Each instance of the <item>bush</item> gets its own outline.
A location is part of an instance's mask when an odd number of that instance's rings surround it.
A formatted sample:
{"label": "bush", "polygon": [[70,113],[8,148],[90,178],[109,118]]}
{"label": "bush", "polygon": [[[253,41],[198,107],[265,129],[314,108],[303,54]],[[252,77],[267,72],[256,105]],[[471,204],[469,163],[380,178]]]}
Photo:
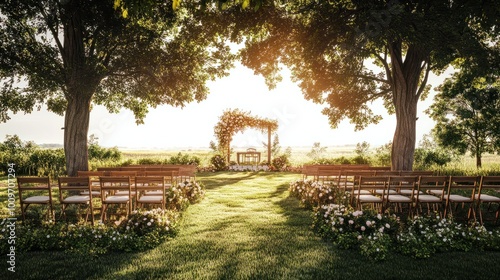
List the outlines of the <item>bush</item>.
{"label": "bush", "polygon": [[193,165],[199,166],[201,162],[201,160],[199,157],[195,156],[191,156],[187,154],[183,154],[180,152],[175,156],[173,156],[169,158],[168,163],[171,164]]}
{"label": "bush", "polygon": [[272,170],[277,171],[284,171],[290,164],[288,155],[284,154],[281,155],[272,159],[271,164],[271,166]]}
{"label": "bush", "polygon": [[218,154],[211,157],[210,162],[214,169],[214,171],[221,171],[226,170],[227,167],[225,159],[220,155]]}

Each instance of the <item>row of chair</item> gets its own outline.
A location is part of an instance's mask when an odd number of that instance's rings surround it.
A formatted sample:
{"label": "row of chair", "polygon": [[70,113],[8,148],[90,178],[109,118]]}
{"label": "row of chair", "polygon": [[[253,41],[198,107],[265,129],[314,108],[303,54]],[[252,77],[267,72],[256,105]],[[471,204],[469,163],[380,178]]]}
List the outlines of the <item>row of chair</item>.
{"label": "row of chair", "polygon": [[[86,206],[86,222],[90,214],[92,225],[94,222],[94,198],[100,198],[101,204],[101,220],[105,220],[108,206],[114,204],[126,206],[126,210],[127,216],[132,210],[132,208],[142,207],[147,204],[153,204],[158,205],[164,210],[166,206],[166,191],[176,183],[176,180],[169,176],[154,175],[146,176],[132,176],[121,174],[119,176],[101,176],[97,177],[91,176],[65,177],[59,177],[57,183],[59,190],[59,200],[62,212],[62,216],[66,217],[66,210],[67,206],[72,204],[80,206]],[[52,193],[52,186],[48,177],[17,177],[22,219],[25,220],[26,210],[32,204],[48,205],[47,214],[48,219],[54,217]]]}
{"label": "row of chair", "polygon": [[352,186],[348,184],[338,186],[351,194],[353,206],[362,209],[364,204],[370,204],[381,212],[391,209],[397,212],[406,208],[410,216],[423,211],[422,206],[426,205],[428,213],[436,211],[445,217],[449,214],[453,215],[459,205],[468,206],[467,221],[472,218],[476,221],[476,212],[479,213],[479,220],[482,225],[484,217],[483,212],[486,203],[489,210],[493,203],[498,205],[495,211],[495,224],[498,220],[500,208],[500,176],[436,176],[422,175],[418,176],[412,175],[373,175],[371,176],[357,176]]}

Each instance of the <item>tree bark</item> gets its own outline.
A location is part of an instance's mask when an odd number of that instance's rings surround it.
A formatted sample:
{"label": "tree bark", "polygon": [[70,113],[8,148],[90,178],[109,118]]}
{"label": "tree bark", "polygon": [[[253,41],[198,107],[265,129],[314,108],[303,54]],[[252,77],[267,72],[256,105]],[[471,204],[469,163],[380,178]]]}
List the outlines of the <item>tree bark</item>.
{"label": "tree bark", "polygon": [[395,42],[389,45],[389,49],[391,58],[391,70],[389,74],[391,83],[393,96],[393,102],[397,119],[396,128],[393,139],[391,159],[392,163],[392,170],[412,170],[413,166],[416,136],[417,105],[421,93],[423,89],[421,83],[425,83],[427,79],[421,80],[421,76],[427,55],[416,46],[408,46],[404,60],[401,42]]}
{"label": "tree bark", "polygon": [[64,145],[66,161],[66,164],[68,176],[76,176],[78,171],[84,171],[88,170],[88,155],[87,136],[89,127],[90,111],[90,106],[91,98],[83,94],[76,94],[71,98],[69,98],[65,116],[64,139]]}

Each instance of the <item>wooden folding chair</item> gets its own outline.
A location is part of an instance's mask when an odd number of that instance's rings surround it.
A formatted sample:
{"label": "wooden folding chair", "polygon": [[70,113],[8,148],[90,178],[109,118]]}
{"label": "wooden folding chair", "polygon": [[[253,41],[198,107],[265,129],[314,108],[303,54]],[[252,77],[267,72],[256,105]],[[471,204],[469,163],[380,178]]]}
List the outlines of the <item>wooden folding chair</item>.
{"label": "wooden folding chair", "polygon": [[47,216],[48,219],[54,218],[55,219],[54,215],[52,197],[52,192],[49,177],[17,177],[18,189],[18,196],[19,194],[21,212],[23,221],[26,219],[25,215],[27,208],[32,204],[48,205]]}
{"label": "wooden folding chair", "polygon": [[472,215],[475,222],[476,220],[475,199],[478,189],[480,181],[480,177],[476,176],[450,176],[448,184],[448,188],[445,197],[446,198],[445,217],[451,215],[454,219],[458,219],[456,213],[460,204],[462,205],[462,209],[466,207],[464,206],[468,204],[468,208],[466,220],[470,221]]}
{"label": "wooden folding chair", "polygon": [[133,186],[132,179],[127,176],[100,176],[101,198],[102,206],[101,215],[101,219],[103,222],[106,218],[106,212],[109,205],[114,204],[119,205],[119,206],[124,204],[126,208],[127,217],[132,209],[132,190]]}
{"label": "wooden folding chair", "polygon": [[381,196],[377,196],[372,194],[378,190],[385,190],[388,182],[389,177],[385,176],[361,176],[358,178],[358,182],[355,187],[356,199],[356,205],[357,209],[362,210],[363,208],[363,204],[371,204],[373,209],[378,208],[380,213],[383,213],[384,209],[384,198],[383,200],[384,192]]}
{"label": "wooden folding chair", "polygon": [[[478,192],[475,197],[480,218],[480,223],[483,224],[484,220],[484,216],[483,212],[488,212],[494,203],[498,206],[495,212],[495,225],[498,221],[500,212],[500,176],[482,176],[481,178]],[[487,204],[487,209],[483,209],[483,204]]]}
{"label": "wooden folding chair", "polygon": [[[90,183],[92,187],[92,197],[100,197],[100,186],[99,177],[101,176],[105,176],[105,171],[77,171],[77,176],[80,177],[87,177],[90,179]],[[87,195],[89,194],[85,191],[81,192],[82,195]]]}
{"label": "wooden folding chair", "polygon": [[394,205],[394,211],[402,213],[405,205],[408,210],[408,215],[410,218],[413,214],[414,193],[417,187],[418,177],[414,176],[389,176],[386,190],[383,198],[385,200],[384,204],[387,209],[389,209]]}
{"label": "wooden folding chair", "polygon": [[440,216],[444,215],[445,191],[447,190],[448,178],[447,176],[420,176],[419,178],[417,191],[415,195],[416,208],[419,213],[422,213],[422,204],[426,204],[428,214],[432,213],[431,212],[431,204],[432,206],[432,210],[440,213]]}
{"label": "wooden folding chair", "polygon": [[[85,222],[87,221],[90,213],[91,219],[91,224],[94,225],[93,205],[92,196],[93,193],[91,181],[89,177],[59,177],[58,181],[59,191],[59,200],[61,204],[61,215],[66,219],[66,207],[71,204],[79,206],[86,206],[86,213]],[[71,193],[75,191],[80,193],[80,195],[74,195]]]}
{"label": "wooden folding chair", "polygon": [[148,204],[160,205],[162,209],[165,209],[166,199],[165,193],[166,191],[165,178],[161,176],[144,176],[140,177],[136,177],[135,180],[136,202],[136,208]]}

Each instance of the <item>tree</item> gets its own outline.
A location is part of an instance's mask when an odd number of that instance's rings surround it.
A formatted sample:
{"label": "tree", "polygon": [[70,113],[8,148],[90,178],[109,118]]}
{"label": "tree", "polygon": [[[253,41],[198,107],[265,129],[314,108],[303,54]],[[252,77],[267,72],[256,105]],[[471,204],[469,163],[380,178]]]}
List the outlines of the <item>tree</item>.
{"label": "tree", "polygon": [[371,123],[377,123],[382,117],[374,114],[368,105],[379,98],[383,100],[388,112],[395,113],[397,121],[392,148],[392,170],[412,170],[416,138],[417,102],[426,96],[429,89],[427,82],[430,72],[441,73],[452,62],[471,60],[486,68],[498,61],[498,50],[494,50],[498,41],[498,14],[500,7],[499,1],[483,1],[479,3],[464,0],[454,1],[445,0],[437,1],[381,0],[321,1],[306,1],[264,1],[259,10],[241,11],[240,7],[234,7],[230,19],[236,40],[245,43],[245,48],[241,54],[243,63],[265,77],[269,86],[273,86],[280,80],[279,71],[283,64],[291,69],[293,80],[298,81],[306,99],[326,105],[323,112],[329,119],[331,126],[336,127],[346,116],[359,130]]}
{"label": "tree", "polygon": [[469,152],[476,157],[476,168],[482,167],[482,154],[490,152],[500,151],[500,80],[498,75],[490,75],[485,77],[477,76],[477,72],[463,71],[454,74],[452,78],[449,78],[438,88],[439,92],[435,97],[435,103],[429,108],[428,112],[436,122],[433,132],[440,146],[453,149],[462,154]]}
{"label": "tree", "polygon": [[201,25],[196,15],[181,7],[174,12],[171,4],[162,0],[139,1],[101,0],[32,0],[20,1],[0,1],[0,121],[9,120],[8,111],[15,113],[19,111],[29,112],[45,104],[49,110],[65,116],[64,133],[64,146],[68,175],[75,175],[77,170],[88,170],[87,139],[91,104],[105,105],[110,112],[117,112],[123,107],[132,110],[136,117],[137,123],[141,123],[149,108],[164,104],[181,106],[194,100],[203,100],[208,92],[205,81],[225,75],[231,63],[233,56],[215,28],[208,25]]}

